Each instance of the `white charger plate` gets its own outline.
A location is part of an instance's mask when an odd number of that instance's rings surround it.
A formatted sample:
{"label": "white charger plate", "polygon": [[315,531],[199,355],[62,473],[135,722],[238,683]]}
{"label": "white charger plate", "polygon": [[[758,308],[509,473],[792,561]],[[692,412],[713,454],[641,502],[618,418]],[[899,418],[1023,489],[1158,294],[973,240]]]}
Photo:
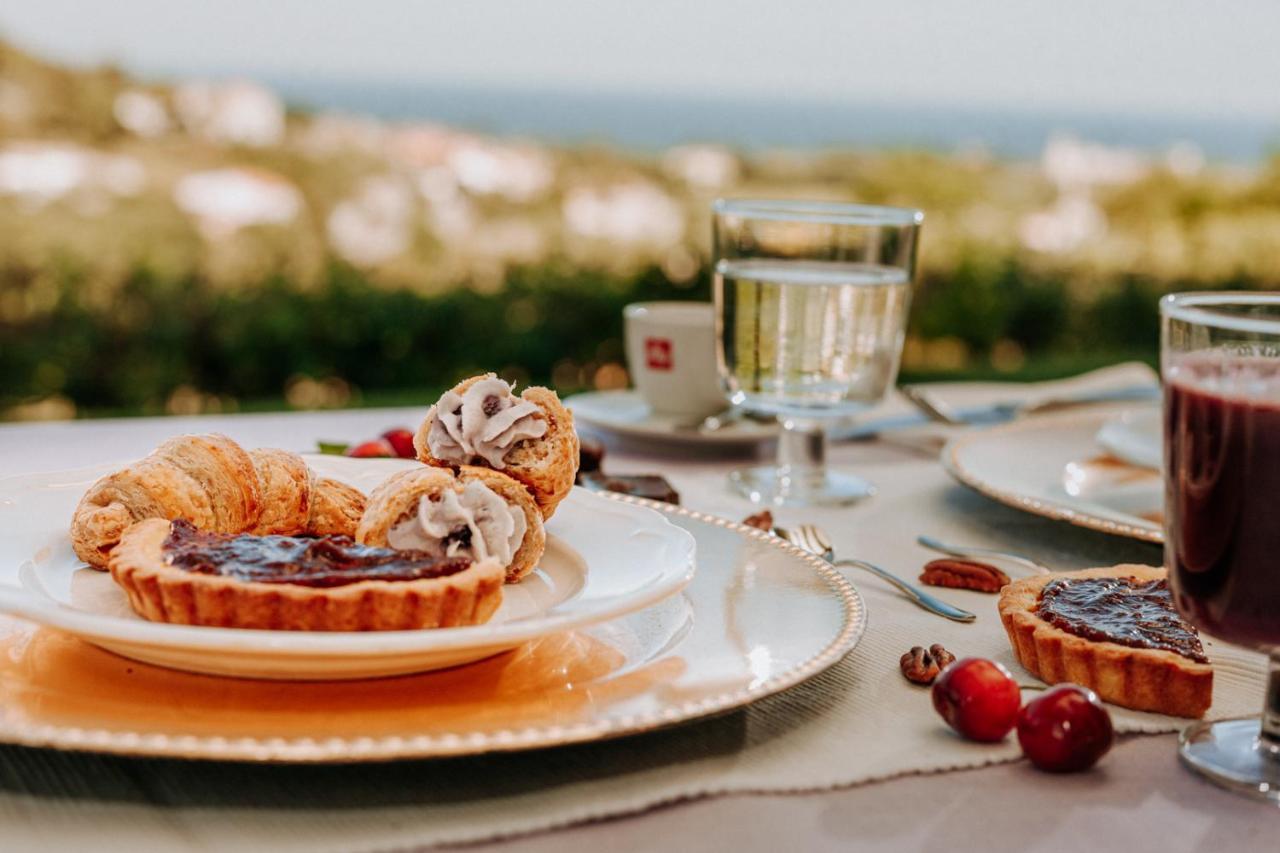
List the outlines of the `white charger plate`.
{"label": "white charger plate", "polygon": [[540,748],[640,733],[735,709],[793,686],[835,664],[855,646],[868,624],[864,603],[845,577],[824,561],[762,531],[681,508],[610,495],[598,500],[654,509],[697,540],[698,570],[688,588],[653,605],[602,623],[539,637],[517,648],[468,665],[393,678],[358,681],[292,682],[209,677],[134,662],[68,633],[0,615],[0,742],[134,755],[272,762],[364,762]]}
{"label": "white charger plate", "polygon": [[[537,570],[517,584],[505,587],[502,605],[490,622],[479,626],[413,631],[363,632],[291,632],[174,625],[149,622],[133,613],[122,590],[106,574],[86,567],[73,553],[66,529],[80,496],[94,480],[120,466],[106,465],[58,473],[16,476],[0,482],[0,610],[65,631],[125,657],[172,668],[218,675],[285,680],[356,679],[425,671],[476,661],[546,635],[600,622],[644,608],[680,591],[694,577],[694,537],[649,508],[610,500],[576,488],[548,524],[548,546]],[[418,465],[410,461],[313,456],[307,460],[315,470],[368,491],[397,470]]]}
{"label": "white charger plate", "polygon": [[689,427],[678,418],[655,413],[636,390],[617,390],[576,394],[565,399],[565,404],[573,413],[577,424],[600,431],[630,438],[673,444],[729,447],[755,444],[776,438],[779,425],[745,418],[710,432],[703,432]]}
{"label": "white charger plate", "polygon": [[1163,483],[1159,471],[1126,463],[1102,454],[1095,438],[1111,413],[1094,411],[1032,417],[996,427],[969,432],[950,440],[941,453],[941,463],[955,479],[983,494],[1008,505],[1041,516],[1108,533],[1154,543],[1162,542]]}

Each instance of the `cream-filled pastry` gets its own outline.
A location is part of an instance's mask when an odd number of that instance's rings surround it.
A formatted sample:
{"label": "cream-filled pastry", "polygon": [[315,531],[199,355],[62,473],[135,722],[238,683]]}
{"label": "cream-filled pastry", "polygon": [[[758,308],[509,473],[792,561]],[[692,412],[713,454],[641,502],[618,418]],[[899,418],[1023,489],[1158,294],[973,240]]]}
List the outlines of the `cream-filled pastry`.
{"label": "cream-filled pastry", "polygon": [[570,492],[577,474],[579,443],[571,415],[551,389],[530,386],[517,396],[509,384],[491,374],[470,378],[444,394],[430,410],[413,439],[420,461],[441,467],[480,466],[507,474],[520,482],[531,492],[544,518],[550,518],[559,502]]}
{"label": "cream-filled pastry", "polygon": [[507,582],[515,582],[534,569],[546,546],[541,514],[530,492],[513,478],[487,468],[460,466],[457,471],[440,468],[424,468],[401,472],[389,478],[373,492],[355,535],[360,543],[424,552],[440,557],[466,557],[476,560],[495,559],[505,567]]}
{"label": "cream-filled pastry", "polygon": [[541,438],[547,433],[548,425],[540,407],[513,395],[511,386],[497,377],[485,377],[460,393],[452,390],[445,393],[428,414],[431,424],[426,441],[427,446],[434,458],[457,465],[483,464],[500,471],[506,467],[506,457],[518,442]]}
{"label": "cream-filled pastry", "polygon": [[508,504],[482,482],[473,481],[466,484],[461,492],[445,489],[438,496],[424,495],[419,500],[417,510],[391,527],[387,534],[387,542],[394,549],[423,551],[438,557],[464,556],[479,559],[494,557],[505,565],[510,564],[523,539],[528,526],[522,509]]}

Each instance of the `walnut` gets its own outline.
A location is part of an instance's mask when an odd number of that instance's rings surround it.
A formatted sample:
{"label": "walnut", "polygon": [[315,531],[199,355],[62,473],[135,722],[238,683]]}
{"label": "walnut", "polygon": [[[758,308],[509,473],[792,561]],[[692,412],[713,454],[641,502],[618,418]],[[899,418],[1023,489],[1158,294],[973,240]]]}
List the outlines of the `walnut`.
{"label": "walnut", "polygon": [[996,567],[975,561],[952,559],[938,559],[926,564],[919,578],[920,582],[929,585],[972,590],[990,593],[995,593],[1010,582],[1009,577]]}
{"label": "walnut", "polygon": [[745,518],[742,523],[746,526],[751,527],[768,532],[773,530],[774,520],[770,510],[767,509]]}
{"label": "walnut", "polygon": [[956,660],[955,656],[940,644],[932,644],[929,649],[929,654],[937,663],[940,670],[944,669]]}
{"label": "walnut", "polygon": [[914,647],[900,658],[900,667],[904,676],[911,682],[922,685],[929,685],[934,681],[942,669],[954,661],[955,657],[940,644],[933,644],[927,650],[920,646]]}

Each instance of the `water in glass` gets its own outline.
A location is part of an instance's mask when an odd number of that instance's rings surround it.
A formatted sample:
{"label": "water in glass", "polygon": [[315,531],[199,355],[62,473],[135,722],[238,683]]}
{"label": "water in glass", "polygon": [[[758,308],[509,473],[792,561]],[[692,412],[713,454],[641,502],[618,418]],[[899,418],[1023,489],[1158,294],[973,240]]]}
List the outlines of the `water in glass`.
{"label": "water in glass", "polygon": [[756,411],[799,417],[846,416],[877,403],[896,378],[910,295],[910,280],[907,270],[874,264],[775,259],[721,260],[716,267],[714,280],[722,373],[733,401]]}

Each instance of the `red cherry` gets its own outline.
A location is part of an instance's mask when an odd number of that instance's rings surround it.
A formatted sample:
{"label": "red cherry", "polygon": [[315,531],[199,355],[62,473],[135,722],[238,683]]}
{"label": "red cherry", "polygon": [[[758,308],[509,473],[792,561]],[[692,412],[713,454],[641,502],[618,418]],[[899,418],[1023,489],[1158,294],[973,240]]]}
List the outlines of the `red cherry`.
{"label": "red cherry", "polygon": [[1020,689],[1007,670],[1001,665],[990,660],[978,658],[965,658],[950,665],[939,675],[932,688],[932,698],[935,709],[953,729],[963,736],[976,741],[992,742],[1001,741],[1015,725],[1021,702]]}
{"label": "red cherry", "polygon": [[398,428],[385,431],[381,437],[391,445],[396,456],[408,459],[416,459],[417,453],[413,442],[415,433],[405,428]]}
{"label": "red cherry", "polygon": [[1078,685],[1064,684],[1053,688],[1028,703],[1018,716],[1017,736],[1024,753],[1037,768],[1052,772],[1073,772],[1091,767],[1112,747],[1113,729],[1109,714],[1094,692]]}
{"label": "red cherry", "polygon": [[364,442],[347,449],[345,455],[350,457],[361,458],[395,457],[395,451],[391,444],[383,438]]}

